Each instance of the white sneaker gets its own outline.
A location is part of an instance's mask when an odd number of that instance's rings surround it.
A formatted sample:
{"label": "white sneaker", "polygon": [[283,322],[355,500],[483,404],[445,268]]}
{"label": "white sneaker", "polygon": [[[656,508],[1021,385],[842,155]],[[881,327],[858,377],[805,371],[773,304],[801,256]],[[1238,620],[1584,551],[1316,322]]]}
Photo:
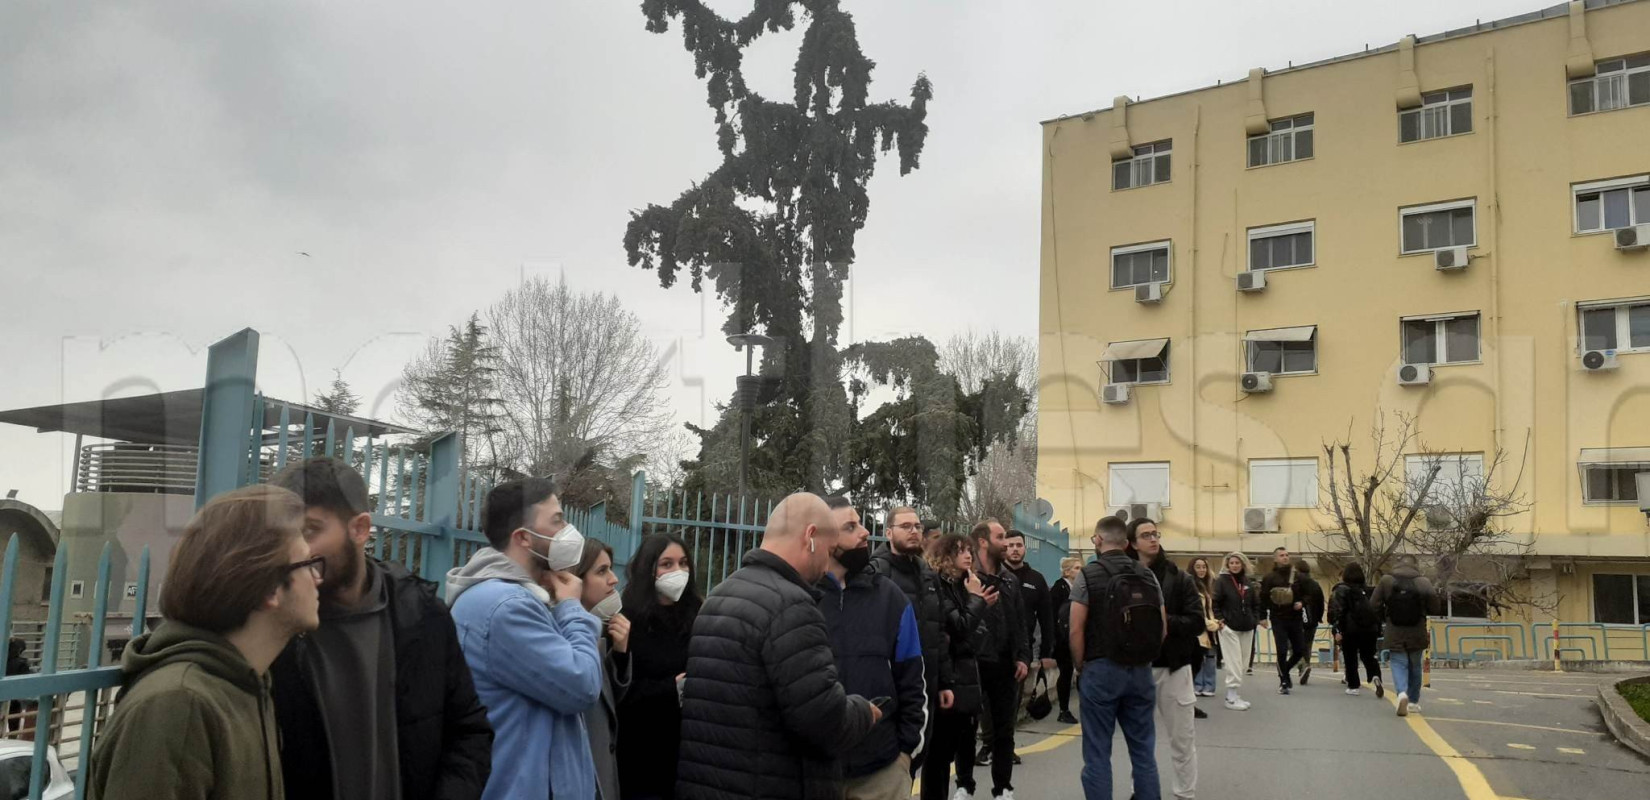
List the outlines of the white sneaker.
{"label": "white sneaker", "polygon": [[1403,717],[1408,715],[1410,707],[1410,702],[1407,693],[1399,693],[1397,700],[1397,716]]}
{"label": "white sneaker", "polygon": [[994,800],[1015,800],[1012,788],[1004,791],[1000,796],[996,796]]}
{"label": "white sneaker", "polygon": [[1410,712],[1413,714],[1420,714],[1422,710],[1420,704],[1416,703],[1412,703],[1409,708]]}
{"label": "white sneaker", "polygon": [[951,800],[972,800],[972,794],[966,789],[960,787],[955,790]]}
{"label": "white sneaker", "polygon": [[1225,703],[1225,707],[1230,710],[1239,711],[1248,710],[1252,705],[1239,697],[1238,699],[1228,699]]}
{"label": "white sneaker", "polygon": [[1351,696],[1359,696],[1361,693],[1360,689],[1354,688],[1349,689],[1345,690],[1345,694]]}

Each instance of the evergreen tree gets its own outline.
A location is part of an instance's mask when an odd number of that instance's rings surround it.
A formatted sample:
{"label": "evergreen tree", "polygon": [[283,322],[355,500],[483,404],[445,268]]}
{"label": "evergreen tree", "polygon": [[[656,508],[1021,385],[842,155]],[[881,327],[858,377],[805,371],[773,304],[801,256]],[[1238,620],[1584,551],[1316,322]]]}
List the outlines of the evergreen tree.
{"label": "evergreen tree", "polygon": [[419,426],[434,433],[455,432],[460,434],[466,444],[467,463],[495,471],[501,463],[498,435],[501,431],[499,401],[496,390],[497,351],[488,338],[486,327],[481,324],[479,314],[473,313],[462,328],[450,328],[445,340],[433,340],[424,354],[404,368],[401,408]]}
{"label": "evergreen tree", "polygon": [[348,383],[342,378],[341,370],[335,369],[335,378],[328,390],[316,394],[313,401],[314,406],[329,413],[348,416],[354,415],[361,402],[361,397],[353,393]]}

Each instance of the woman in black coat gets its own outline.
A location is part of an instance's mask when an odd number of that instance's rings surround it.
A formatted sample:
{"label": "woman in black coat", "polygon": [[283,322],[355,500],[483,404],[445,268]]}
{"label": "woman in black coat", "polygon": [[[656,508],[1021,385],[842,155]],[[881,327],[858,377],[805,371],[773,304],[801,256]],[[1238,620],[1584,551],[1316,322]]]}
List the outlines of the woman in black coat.
{"label": "woman in black coat", "polygon": [[922,769],[921,800],[943,800],[948,797],[950,768],[955,761],[958,788],[975,791],[973,776],[974,757],[973,742],[977,716],[983,704],[975,651],[983,634],[981,626],[986,607],[997,602],[996,591],[985,589],[978,576],[972,572],[973,554],[967,537],[948,533],[935,542],[927,552],[928,561],[939,577],[939,593],[945,618],[945,635],[951,666],[941,673],[941,690],[951,692],[952,704],[939,710],[928,755]]}
{"label": "woman in black coat", "polygon": [[1069,643],[1070,596],[1072,584],[1082,565],[1081,558],[1069,557],[1061,561],[1062,576],[1050,587],[1049,596],[1050,605],[1054,611],[1057,635],[1053,654],[1059,670],[1056,686],[1060,712],[1058,721],[1064,724],[1077,724],[1078,720],[1072,715],[1069,708],[1073,681],[1073,661]]}
{"label": "woman in black coat", "polygon": [[686,669],[690,636],[702,599],[691,572],[691,564],[685,542],[675,534],[653,534],[645,539],[629,563],[623,597],[623,609],[631,624],[629,638],[631,685],[618,705],[619,729],[617,759],[623,779],[619,787],[623,800],[673,800],[680,742],[681,710],[676,682]]}
{"label": "woman in black coat", "polygon": [[1215,617],[1219,621],[1218,640],[1226,670],[1226,708],[1237,711],[1247,710],[1250,706],[1239,694],[1254,645],[1256,625],[1266,625],[1262,609],[1259,586],[1250,576],[1248,559],[1240,552],[1228,553],[1223,563],[1226,568],[1215,580],[1212,606]]}

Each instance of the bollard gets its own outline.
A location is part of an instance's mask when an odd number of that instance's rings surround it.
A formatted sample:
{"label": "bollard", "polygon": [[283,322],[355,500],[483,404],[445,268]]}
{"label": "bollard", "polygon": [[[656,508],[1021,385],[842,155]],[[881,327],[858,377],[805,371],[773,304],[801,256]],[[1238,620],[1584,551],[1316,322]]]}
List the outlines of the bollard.
{"label": "bollard", "polygon": [[1555,672],[1563,672],[1560,656],[1560,633],[1559,622],[1555,616],[1552,625],[1552,639],[1553,667]]}
{"label": "bollard", "polygon": [[1431,660],[1429,651],[1424,655],[1423,662],[1423,687],[1431,689]]}

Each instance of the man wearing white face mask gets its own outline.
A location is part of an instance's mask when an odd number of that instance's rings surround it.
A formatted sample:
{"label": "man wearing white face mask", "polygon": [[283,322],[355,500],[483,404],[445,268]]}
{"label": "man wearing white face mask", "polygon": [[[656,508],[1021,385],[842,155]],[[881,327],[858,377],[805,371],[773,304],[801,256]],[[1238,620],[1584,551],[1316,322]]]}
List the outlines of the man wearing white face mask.
{"label": "man wearing white face mask", "polygon": [[564,518],[554,482],[533,478],[502,483],[489,493],[483,510],[484,532],[491,546],[478,551],[467,564],[448,573],[447,594],[462,648],[495,734],[492,756],[493,771],[482,800],[541,800],[545,797],[596,798],[597,781],[583,716],[599,700],[604,676],[598,641],[603,623],[582,606],[583,581],[572,573],[584,553],[584,537]]}

